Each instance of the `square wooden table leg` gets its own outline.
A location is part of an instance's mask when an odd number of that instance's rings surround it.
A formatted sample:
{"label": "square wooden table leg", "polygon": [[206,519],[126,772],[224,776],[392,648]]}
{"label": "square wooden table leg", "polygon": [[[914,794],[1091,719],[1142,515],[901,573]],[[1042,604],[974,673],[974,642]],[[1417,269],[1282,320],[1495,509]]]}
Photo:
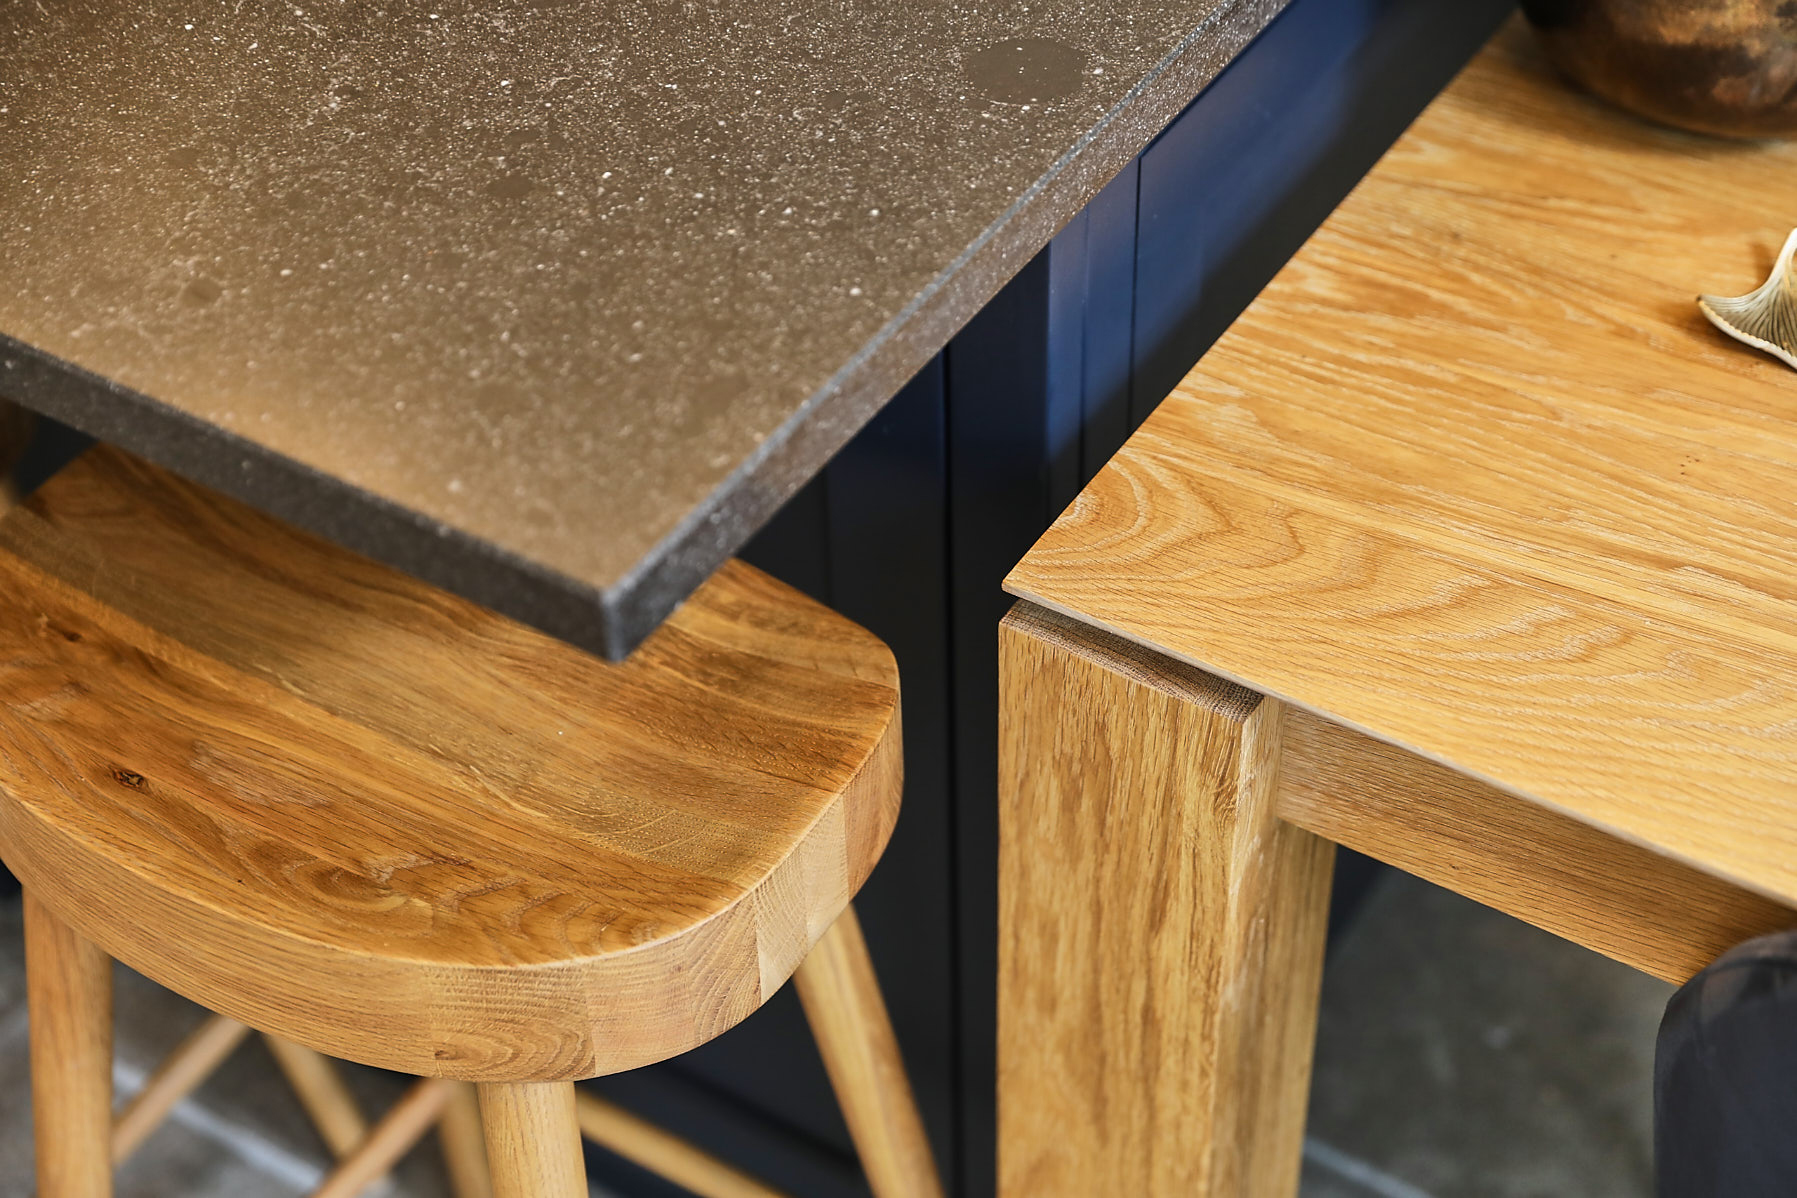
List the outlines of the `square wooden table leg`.
{"label": "square wooden table leg", "polygon": [[1274,817],[1281,722],[1280,704],[1045,610],[1020,603],[1001,627],[999,1166],[1001,1198],[1131,1194],[1154,1198],[1274,1198],[1297,1191],[1334,845]]}

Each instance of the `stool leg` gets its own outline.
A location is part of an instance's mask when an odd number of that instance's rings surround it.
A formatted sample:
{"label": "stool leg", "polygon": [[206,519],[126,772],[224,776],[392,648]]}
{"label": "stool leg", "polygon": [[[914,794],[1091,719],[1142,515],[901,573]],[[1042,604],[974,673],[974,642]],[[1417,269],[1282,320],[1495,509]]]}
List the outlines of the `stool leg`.
{"label": "stool leg", "polygon": [[696,1198],[783,1198],[782,1194],[686,1140],[590,1092],[576,1094],[576,1112],[582,1134],[588,1140],[691,1193]]}
{"label": "stool leg", "polygon": [[459,1083],[446,1079],[419,1079],[370,1131],[355,1150],[343,1159],[319,1187],[313,1191],[311,1198],[355,1198],[391,1169],[441,1118]]}
{"label": "stool leg", "polygon": [[27,890],[24,909],[36,1165],[39,1198],[109,1198],[112,1193],[111,1163],[112,1095],[112,966],[106,954],[72,930]]}
{"label": "stool leg", "polygon": [[478,1087],[495,1198],[588,1198],[584,1162],[576,1113],[574,1088],[571,1082],[540,1083],[483,1083]]}
{"label": "stool leg", "polygon": [[794,976],[797,990],[875,1198],[940,1198],[942,1189],[858,920],[851,905],[805,958]]}
{"label": "stool leg", "polygon": [[451,1097],[439,1129],[439,1137],[446,1170],[449,1176],[453,1198],[494,1198],[491,1174],[487,1159],[477,1090],[471,1083],[459,1083],[456,1094]]}
{"label": "stool leg", "polygon": [[112,1153],[115,1166],[127,1159],[162,1122],[180,1101],[206,1081],[235,1050],[251,1031],[247,1026],[225,1016],[212,1014],[172,1052],[113,1122]]}
{"label": "stool leg", "polygon": [[334,1157],[340,1161],[353,1154],[369,1135],[369,1126],[359,1106],[332,1060],[317,1051],[265,1033],[264,1042],[300,1103]]}

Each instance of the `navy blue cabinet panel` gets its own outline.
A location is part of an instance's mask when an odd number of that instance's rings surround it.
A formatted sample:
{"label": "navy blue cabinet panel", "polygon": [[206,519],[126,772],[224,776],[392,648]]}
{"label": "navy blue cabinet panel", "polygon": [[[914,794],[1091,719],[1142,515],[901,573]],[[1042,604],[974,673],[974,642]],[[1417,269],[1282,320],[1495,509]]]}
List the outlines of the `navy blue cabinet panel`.
{"label": "navy blue cabinet panel", "polygon": [[[947,476],[944,367],[940,356],[922,371],[827,468],[831,604],[884,639],[900,662],[906,777],[903,814],[880,864],[857,903],[869,940],[881,946],[877,963],[913,1083],[921,1096],[924,1119],[944,1171],[953,1163],[959,1125],[955,1005],[955,893],[953,885],[952,728],[948,634]],[[927,977],[932,987],[911,984]]]}
{"label": "navy blue cabinet panel", "polygon": [[[1122,445],[1134,427],[1131,412],[1137,273],[1136,250],[1140,170],[1139,159],[1108,184],[1083,212],[1084,267],[1069,263],[1069,273],[1083,272],[1083,315],[1080,331],[1081,363],[1081,428],[1079,481],[1082,486]],[[1058,510],[1070,499],[1052,504]]]}
{"label": "navy blue cabinet panel", "polygon": [[1139,161],[1132,419],[1140,423],[1421,110],[1513,10],[1512,0],[1298,0],[1142,153]]}

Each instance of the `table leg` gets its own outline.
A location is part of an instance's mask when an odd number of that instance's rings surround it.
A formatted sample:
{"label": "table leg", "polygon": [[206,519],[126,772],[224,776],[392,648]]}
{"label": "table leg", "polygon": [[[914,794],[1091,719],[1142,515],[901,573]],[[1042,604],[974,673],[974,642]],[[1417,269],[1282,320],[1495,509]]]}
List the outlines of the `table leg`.
{"label": "table leg", "polygon": [[1322,962],[1333,845],[1273,816],[1281,718],[1280,704],[1033,605],[1018,604],[1001,627],[999,1134],[1000,1198],[1131,1195],[1147,1198],[1272,1198],[1296,1193]]}

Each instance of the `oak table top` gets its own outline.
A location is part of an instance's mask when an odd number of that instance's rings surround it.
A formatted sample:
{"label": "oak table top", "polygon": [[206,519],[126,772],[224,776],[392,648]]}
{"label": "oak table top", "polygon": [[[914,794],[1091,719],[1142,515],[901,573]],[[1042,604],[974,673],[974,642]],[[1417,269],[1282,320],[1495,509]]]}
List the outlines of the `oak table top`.
{"label": "oak table top", "polygon": [[382,3],[0,2],[0,393],[309,529],[593,650],[622,655],[718,567],[1284,7],[1285,0],[1037,0],[848,5],[809,0],[669,4],[632,0],[410,0]]}
{"label": "oak table top", "polygon": [[1758,285],[1797,215],[1797,145],[1727,144],[1651,127],[1570,91],[1547,72],[1520,27],[1511,27],[1442,95],[1009,576],[1011,592],[1363,732],[1668,857],[1788,904],[1797,900],[1797,373],[1710,328],[1693,302],[1698,291],[1737,295]]}

